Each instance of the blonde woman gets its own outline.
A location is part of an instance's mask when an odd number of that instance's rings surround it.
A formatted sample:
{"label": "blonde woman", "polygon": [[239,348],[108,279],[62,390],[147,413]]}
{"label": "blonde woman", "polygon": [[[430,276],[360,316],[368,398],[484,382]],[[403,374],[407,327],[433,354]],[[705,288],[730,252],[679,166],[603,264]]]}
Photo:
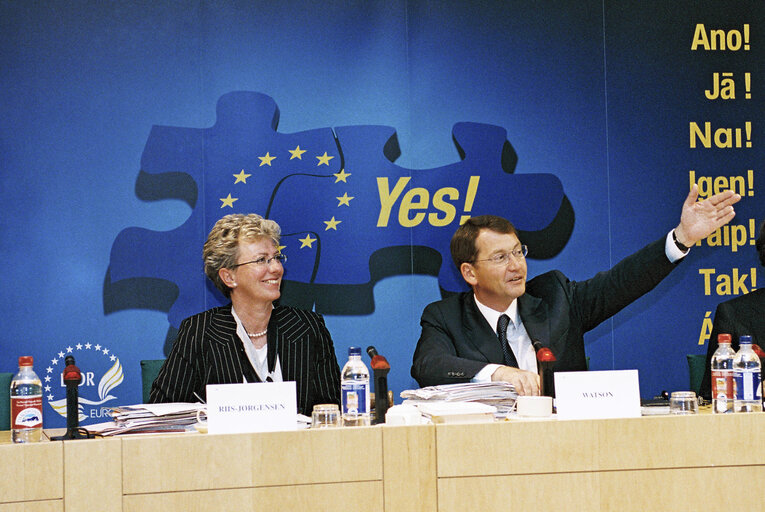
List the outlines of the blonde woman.
{"label": "blonde woman", "polygon": [[298,413],[310,415],[314,404],[322,403],[339,403],[339,369],[331,337],[321,316],[312,312],[273,304],[279,298],[286,257],[279,250],[280,229],[277,223],[255,214],[232,214],[221,218],[212,229],[203,248],[205,273],[215,285],[232,302],[189,317],[181,323],[178,336],[151,389],[150,402],[194,402],[198,397],[206,399],[205,388],[207,384],[278,381],[296,381]]}

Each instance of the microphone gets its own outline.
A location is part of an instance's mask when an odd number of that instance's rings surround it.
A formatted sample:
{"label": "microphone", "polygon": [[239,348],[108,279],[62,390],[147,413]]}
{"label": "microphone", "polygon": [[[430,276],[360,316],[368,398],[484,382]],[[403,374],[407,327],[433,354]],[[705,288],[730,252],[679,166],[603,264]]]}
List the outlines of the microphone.
{"label": "microphone", "polygon": [[386,358],[380,355],[379,354],[374,346],[367,347],[367,352],[371,359],[371,365],[373,370],[380,369],[390,369],[390,365],[386,359]]}
{"label": "microphone", "polygon": [[67,427],[67,431],[63,436],[53,437],[52,440],[60,440],[86,438],[87,436],[80,434],[78,430],[79,426],[79,410],[78,387],[82,380],[81,370],[75,364],[75,358],[71,355],[67,355],[65,359],[65,367],[63,371],[63,380],[66,386]]}
{"label": "microphone", "polygon": [[532,345],[535,351],[540,379],[540,395],[554,397],[555,393],[553,375],[553,365],[557,360],[550,348],[543,346],[539,340],[532,340]]}
{"label": "microphone", "polygon": [[378,353],[375,347],[370,345],[367,349],[367,353],[371,358],[371,366],[374,373],[375,407],[375,413],[374,424],[384,423],[387,410],[390,406],[388,394],[387,375],[390,370],[390,365],[386,359]]}

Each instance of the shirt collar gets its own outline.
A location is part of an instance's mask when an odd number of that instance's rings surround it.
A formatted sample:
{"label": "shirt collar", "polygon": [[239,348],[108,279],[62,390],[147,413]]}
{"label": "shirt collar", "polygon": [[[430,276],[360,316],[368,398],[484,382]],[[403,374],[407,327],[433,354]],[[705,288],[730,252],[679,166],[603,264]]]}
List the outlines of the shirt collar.
{"label": "shirt collar", "polygon": [[520,322],[517,299],[512,301],[509,307],[503,312],[497,311],[481,303],[474,294],[473,296],[477,307],[496,334],[497,325],[499,318],[502,314],[507,314],[515,326],[519,326]]}

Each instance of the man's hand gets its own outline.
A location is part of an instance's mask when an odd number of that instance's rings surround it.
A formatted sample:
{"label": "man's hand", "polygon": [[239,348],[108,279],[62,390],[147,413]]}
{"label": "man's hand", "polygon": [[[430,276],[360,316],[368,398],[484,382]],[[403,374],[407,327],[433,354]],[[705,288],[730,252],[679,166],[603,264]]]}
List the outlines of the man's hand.
{"label": "man's hand", "polygon": [[491,376],[491,381],[504,381],[513,384],[518,395],[525,395],[538,396],[540,393],[540,385],[539,376],[535,373],[508,366],[500,366]]}
{"label": "man's hand", "polygon": [[740,200],[741,196],[730,190],[727,190],[710,197],[703,201],[697,203],[698,195],[698,186],[694,183],[683,205],[680,223],[675,230],[675,235],[678,241],[683,245],[690,247],[733,219],[735,215],[732,205]]}

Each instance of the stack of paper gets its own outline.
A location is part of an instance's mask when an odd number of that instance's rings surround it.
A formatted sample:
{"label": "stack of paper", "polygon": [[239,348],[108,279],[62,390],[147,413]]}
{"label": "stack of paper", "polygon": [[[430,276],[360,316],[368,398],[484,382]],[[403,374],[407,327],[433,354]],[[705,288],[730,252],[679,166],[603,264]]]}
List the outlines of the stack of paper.
{"label": "stack of paper", "polygon": [[142,404],[117,407],[112,410],[113,421],[85,426],[87,430],[98,435],[107,436],[123,434],[181,432],[194,430],[193,426],[197,423],[197,412],[201,410],[200,416],[205,419],[204,411],[207,405],[199,403],[166,403],[164,404]]}
{"label": "stack of paper", "polygon": [[505,382],[491,382],[487,383],[462,383],[427,387],[413,390],[405,390],[399,395],[416,405],[424,401],[467,402],[476,402],[496,407],[498,416],[504,416],[513,410],[517,394],[512,384]]}

